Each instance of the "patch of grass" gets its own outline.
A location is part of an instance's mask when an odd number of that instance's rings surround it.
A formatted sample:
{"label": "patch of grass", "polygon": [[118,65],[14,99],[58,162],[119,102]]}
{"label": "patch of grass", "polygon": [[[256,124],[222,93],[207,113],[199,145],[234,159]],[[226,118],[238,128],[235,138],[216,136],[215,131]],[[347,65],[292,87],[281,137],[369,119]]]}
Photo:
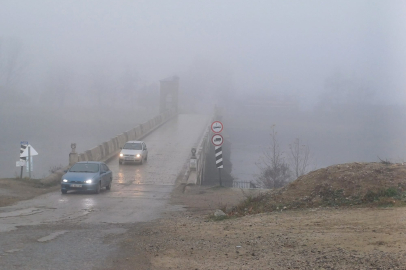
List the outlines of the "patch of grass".
{"label": "patch of grass", "polygon": [[55,173],[60,170],[61,170],[66,166],[60,165],[53,165],[55,166],[51,166],[49,169],[49,173]]}
{"label": "patch of grass", "polygon": [[401,195],[399,191],[394,187],[390,187],[386,189],[382,189],[375,192],[373,191],[368,191],[363,198],[364,202],[372,202],[380,200],[380,198],[398,198],[400,194]]}
{"label": "patch of grass", "polygon": [[261,193],[255,196],[251,195],[246,195],[246,198],[241,203],[236,206],[231,210],[230,215],[241,216],[249,214],[254,214],[263,212],[267,212],[275,210],[278,207],[270,202],[271,197],[270,194],[265,193]]}
{"label": "patch of grass", "polygon": [[393,163],[388,160],[389,159],[382,160],[382,159],[378,157],[378,158],[382,164],[389,165]]}
{"label": "patch of grass", "polygon": [[225,213],[227,212],[227,204],[219,203],[217,209],[219,209]]}

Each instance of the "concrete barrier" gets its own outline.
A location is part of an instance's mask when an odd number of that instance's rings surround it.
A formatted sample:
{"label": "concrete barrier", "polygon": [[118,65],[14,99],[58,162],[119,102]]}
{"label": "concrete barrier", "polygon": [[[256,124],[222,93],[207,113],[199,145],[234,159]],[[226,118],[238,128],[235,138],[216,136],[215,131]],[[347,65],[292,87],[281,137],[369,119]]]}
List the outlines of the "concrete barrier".
{"label": "concrete barrier", "polygon": [[115,152],[114,142],[113,139],[109,139],[111,140],[107,141],[108,148],[109,150],[108,149],[108,154],[110,154],[114,152]]}
{"label": "concrete barrier", "polygon": [[87,161],[87,158],[85,153],[81,153],[80,155],[79,153],[78,160],[79,161]]}
{"label": "concrete barrier", "polygon": [[142,137],[142,130],[140,125],[139,125],[134,128],[135,132],[135,139],[137,140]]}
{"label": "concrete barrier", "polygon": [[91,150],[86,150],[85,152],[87,160],[88,161],[93,161],[93,159],[92,155]]}
{"label": "concrete barrier", "polygon": [[103,156],[102,149],[101,150],[100,146],[97,146],[90,150],[91,156],[91,160],[94,161],[99,161],[101,160]]}
{"label": "concrete barrier", "polygon": [[132,128],[129,132],[128,130],[128,140],[136,140],[135,132],[135,128],[133,130]]}
{"label": "concrete barrier", "polygon": [[[177,115],[177,110],[169,110],[165,113],[163,113],[136,127],[113,138],[108,141],[101,144],[89,150],[84,151],[83,153],[75,154],[75,159],[73,163],[80,161],[102,161],[106,162],[117,155],[120,149],[127,141],[132,140],[140,140],[156,129],[161,125]],[[63,170],[66,170],[70,167],[68,166],[61,170],[46,177],[41,180],[41,183],[46,184],[52,184],[59,183],[63,174],[64,174]]]}
{"label": "concrete barrier", "polygon": [[128,141],[127,138],[123,132],[122,134],[118,135],[117,138],[119,144],[118,147],[119,149],[123,147],[126,142]]}
{"label": "concrete barrier", "polygon": [[151,132],[170,119],[177,115],[177,111],[173,110],[165,113],[160,114],[128,131],[118,135],[106,142],[104,142],[100,145],[84,152],[85,153],[78,154],[78,161],[105,161],[109,160],[112,156],[116,155],[118,151],[122,148],[127,141],[132,140],[140,140]]}
{"label": "concrete barrier", "polygon": [[120,145],[119,142],[118,137],[114,137],[113,139],[114,145],[113,143],[114,149],[114,151],[118,151],[116,150],[120,149]]}
{"label": "concrete barrier", "polygon": [[103,142],[102,145],[103,148],[103,152],[104,156],[108,156],[110,153],[110,149],[108,143],[109,142]]}

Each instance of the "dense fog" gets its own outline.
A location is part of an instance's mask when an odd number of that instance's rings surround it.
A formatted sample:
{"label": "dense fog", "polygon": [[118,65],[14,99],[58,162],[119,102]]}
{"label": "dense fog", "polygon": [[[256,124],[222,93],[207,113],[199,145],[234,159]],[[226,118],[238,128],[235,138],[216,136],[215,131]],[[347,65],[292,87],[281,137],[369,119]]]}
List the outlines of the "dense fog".
{"label": "dense fog", "polygon": [[341,1],[237,1],[233,0],[207,1],[118,1],[96,0],[83,1],[63,0],[0,0],[0,177],[14,177],[18,171],[14,164],[18,159],[20,141],[29,141],[40,154],[34,161],[34,177],[43,177],[52,166],[66,165],[71,142],[77,142],[79,151],[85,150],[128,130],[158,113],[159,91],[159,80],[176,75],[180,77],[180,113],[210,113],[215,105],[223,108],[225,131],[232,145],[231,154],[234,178],[250,180],[258,171],[256,164],[269,142],[269,135],[273,124],[278,133],[281,150],[288,151],[289,144],[298,138],[311,149],[313,169],[333,164],[357,161],[376,161],[380,158],[402,163],[406,158],[406,121],[404,104],[406,100],[406,3],[402,1],[355,0]]}

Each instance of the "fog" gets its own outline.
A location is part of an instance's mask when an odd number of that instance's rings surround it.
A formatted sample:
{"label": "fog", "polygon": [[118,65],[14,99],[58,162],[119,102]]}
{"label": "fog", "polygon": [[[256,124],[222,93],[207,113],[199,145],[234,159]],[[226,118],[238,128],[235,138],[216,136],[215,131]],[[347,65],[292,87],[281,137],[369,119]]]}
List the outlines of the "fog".
{"label": "fog", "polygon": [[[377,161],[377,156],[399,161],[404,158],[406,82],[406,3],[402,1],[269,1],[138,1],[0,0],[0,177],[14,176],[20,140],[35,141],[38,146],[33,145],[42,156],[37,158],[41,169],[36,174],[40,178],[50,166],[66,163],[70,142],[77,142],[79,150],[84,150],[127,130],[156,113],[159,94],[159,80],[174,75],[180,76],[181,113],[209,113],[214,104],[224,107],[232,149],[234,175],[250,172],[245,178],[253,177],[256,160],[263,145],[267,145],[270,128],[275,123],[281,136],[281,145],[286,146],[296,137],[300,137],[310,145],[318,161],[316,167],[351,161]],[[62,158],[50,161],[55,149],[49,145],[64,145],[55,153]],[[239,157],[246,154],[248,161]]]}

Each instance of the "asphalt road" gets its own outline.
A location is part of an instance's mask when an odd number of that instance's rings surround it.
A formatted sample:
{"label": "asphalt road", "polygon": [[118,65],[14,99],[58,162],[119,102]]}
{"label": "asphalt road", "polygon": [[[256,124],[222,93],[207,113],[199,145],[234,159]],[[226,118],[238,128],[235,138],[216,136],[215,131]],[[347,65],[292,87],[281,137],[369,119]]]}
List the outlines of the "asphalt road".
{"label": "asphalt road", "polygon": [[178,177],[187,162],[190,151],[197,143],[209,119],[205,116],[197,115],[180,115],[144,138],[149,150],[148,161],[141,165],[118,165],[118,158],[112,160],[107,164],[113,172],[113,179],[112,190],[108,191],[104,189],[100,194],[93,194],[71,191],[66,195],[56,192],[49,193],[28,201],[24,201],[14,205],[0,208],[0,269],[84,269],[101,268],[106,265],[105,258],[117,250],[118,244],[117,238],[124,237],[127,229],[137,223],[152,221],[160,217],[167,212],[180,210],[183,206],[173,206],[168,203],[168,199]]}

